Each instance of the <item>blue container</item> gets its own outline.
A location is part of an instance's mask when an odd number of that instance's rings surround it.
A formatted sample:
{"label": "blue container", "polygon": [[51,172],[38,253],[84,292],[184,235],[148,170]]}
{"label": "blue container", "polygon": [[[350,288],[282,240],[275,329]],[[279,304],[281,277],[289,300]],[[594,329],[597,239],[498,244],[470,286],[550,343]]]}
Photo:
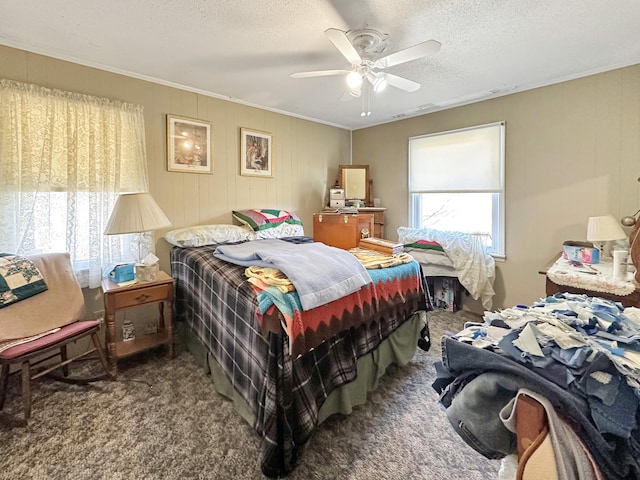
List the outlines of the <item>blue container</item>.
{"label": "blue container", "polygon": [[135,278],[134,263],[130,263],[128,264],[119,264],[111,266],[107,269],[108,273],[107,275],[110,281],[117,283],[120,283],[134,280]]}

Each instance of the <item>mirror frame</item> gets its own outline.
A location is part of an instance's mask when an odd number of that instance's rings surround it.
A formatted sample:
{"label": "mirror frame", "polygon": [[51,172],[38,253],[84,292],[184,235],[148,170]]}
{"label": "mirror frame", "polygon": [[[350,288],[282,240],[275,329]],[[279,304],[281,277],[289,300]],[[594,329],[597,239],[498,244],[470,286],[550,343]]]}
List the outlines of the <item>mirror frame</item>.
{"label": "mirror frame", "polygon": [[365,202],[366,206],[371,202],[370,195],[371,195],[370,188],[369,165],[339,165],[338,178],[338,182],[341,187],[345,189],[345,198],[350,201],[351,199],[348,194],[346,189],[346,185],[344,181],[344,172],[347,170],[355,170],[357,169],[365,171],[365,198],[359,199]]}

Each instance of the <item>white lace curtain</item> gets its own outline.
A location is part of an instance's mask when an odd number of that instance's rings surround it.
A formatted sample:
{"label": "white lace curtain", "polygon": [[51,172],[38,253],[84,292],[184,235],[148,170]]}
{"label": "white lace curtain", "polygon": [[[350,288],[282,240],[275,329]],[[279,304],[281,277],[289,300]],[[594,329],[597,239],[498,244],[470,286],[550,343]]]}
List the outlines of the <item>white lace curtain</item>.
{"label": "white lace curtain", "polygon": [[111,262],[133,259],[128,236],[104,236],[103,232],[119,193],[149,191],[142,106],[0,79],[0,251],[24,255],[58,251],[70,251],[76,272],[82,286],[94,288],[100,285],[102,269]]}

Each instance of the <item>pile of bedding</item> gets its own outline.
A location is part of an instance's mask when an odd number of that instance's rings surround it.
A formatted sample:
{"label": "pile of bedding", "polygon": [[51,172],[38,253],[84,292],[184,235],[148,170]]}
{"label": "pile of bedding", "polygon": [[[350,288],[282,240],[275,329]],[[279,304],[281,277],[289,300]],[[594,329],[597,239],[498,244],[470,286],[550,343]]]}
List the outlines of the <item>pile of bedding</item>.
{"label": "pile of bedding", "polygon": [[[423,265],[438,259],[438,255],[430,255],[429,259],[425,258],[422,252],[433,252],[436,247],[440,246],[456,273],[460,283],[476,301],[480,299],[484,308],[490,310],[492,306],[492,299],[495,294],[493,286],[495,275],[495,262],[492,256],[488,254],[484,245],[478,236],[461,232],[445,231],[423,228],[399,227],[398,231],[399,243],[405,244],[405,250]],[[446,260],[443,261],[442,265],[446,265]]]}
{"label": "pile of bedding", "polygon": [[239,265],[247,266],[245,273],[256,292],[258,300],[258,319],[264,332],[278,332],[282,326],[289,339],[291,356],[297,357],[347,328],[380,321],[383,317],[393,315],[408,316],[415,311],[425,307],[418,264],[408,254],[388,255],[362,249],[343,250],[316,242],[293,244],[284,240],[270,239],[216,247],[214,257]]}
{"label": "pile of bedding", "polygon": [[[516,452],[514,433],[503,423],[510,402],[523,387],[544,397],[577,438],[572,445],[576,454],[584,450],[594,461],[603,477],[609,479],[640,479],[640,311],[634,307],[624,308],[621,304],[600,298],[564,293],[543,299],[531,306],[519,306],[496,312],[485,312],[483,323],[469,323],[459,333],[442,337],[442,362],[436,364],[438,378],[433,385],[453,427],[468,444],[488,458],[500,458]],[[580,462],[565,455],[557,455],[560,478],[591,478],[577,473]]]}

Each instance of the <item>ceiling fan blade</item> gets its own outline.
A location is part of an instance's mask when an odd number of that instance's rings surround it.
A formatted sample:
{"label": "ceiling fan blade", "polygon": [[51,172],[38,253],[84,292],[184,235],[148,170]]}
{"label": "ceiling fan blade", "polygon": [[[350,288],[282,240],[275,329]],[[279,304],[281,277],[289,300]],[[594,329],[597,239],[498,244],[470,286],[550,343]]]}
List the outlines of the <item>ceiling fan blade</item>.
{"label": "ceiling fan blade", "polygon": [[421,84],[408,79],[391,74],[387,73],[379,73],[386,80],[388,84],[395,87],[408,92],[414,92],[421,88]]}
{"label": "ceiling fan blade", "polygon": [[351,64],[359,65],[362,63],[362,59],[351,42],[350,41],[345,33],[339,29],[329,28],[324,33],[335,46]]}
{"label": "ceiling fan blade", "polygon": [[440,50],[441,46],[440,42],[433,40],[429,40],[408,48],[394,53],[377,60],[375,63],[378,68],[385,68],[389,67],[410,61],[429,55],[437,53]]}
{"label": "ceiling fan blade", "polygon": [[290,74],[290,78],[303,78],[324,76],[339,75],[345,75],[350,73],[350,70],[322,70],[318,71],[299,72]]}

